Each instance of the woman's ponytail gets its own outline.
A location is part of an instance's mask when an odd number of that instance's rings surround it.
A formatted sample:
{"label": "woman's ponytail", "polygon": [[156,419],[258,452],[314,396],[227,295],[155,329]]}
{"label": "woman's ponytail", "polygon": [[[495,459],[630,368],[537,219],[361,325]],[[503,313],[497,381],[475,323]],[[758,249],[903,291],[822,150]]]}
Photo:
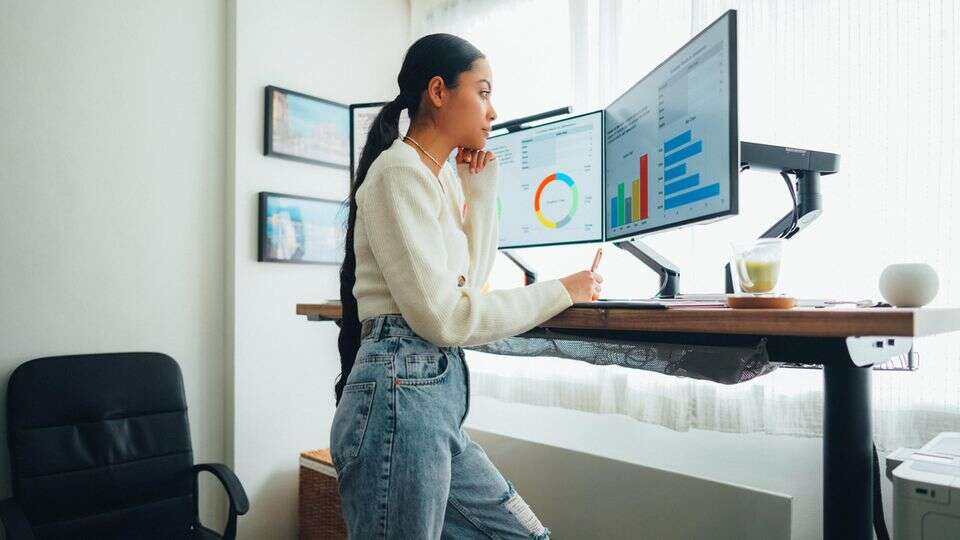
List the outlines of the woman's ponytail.
{"label": "woman's ponytail", "polygon": [[356,192],[362,184],[372,163],[399,135],[399,119],[404,107],[399,97],[383,107],[373,122],[359,160],[355,179],[352,183],[348,202],[349,208],[345,241],[345,254],[340,273],[340,294],[342,313],[340,325],[341,329],[338,339],[338,347],[341,359],[341,374],[335,386],[335,399],[338,404],[348,376],[354,364],[361,339],[361,326],[358,315],[358,306],[353,290],[356,280],[356,258],[354,250],[354,234],[357,211]]}

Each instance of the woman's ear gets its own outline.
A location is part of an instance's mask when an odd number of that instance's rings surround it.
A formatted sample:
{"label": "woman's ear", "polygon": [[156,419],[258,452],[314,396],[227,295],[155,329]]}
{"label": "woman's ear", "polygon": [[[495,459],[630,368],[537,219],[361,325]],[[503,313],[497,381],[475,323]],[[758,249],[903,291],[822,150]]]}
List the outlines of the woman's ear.
{"label": "woman's ear", "polygon": [[443,78],[438,75],[431,78],[427,86],[427,98],[434,107],[440,108],[447,98],[448,94]]}

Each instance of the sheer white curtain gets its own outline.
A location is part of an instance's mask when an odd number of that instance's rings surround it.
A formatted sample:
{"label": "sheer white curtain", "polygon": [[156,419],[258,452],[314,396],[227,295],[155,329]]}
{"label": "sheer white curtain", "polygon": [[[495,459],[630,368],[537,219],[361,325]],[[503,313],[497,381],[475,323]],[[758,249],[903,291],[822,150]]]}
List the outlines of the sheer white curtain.
{"label": "sheer white curtain", "polygon": [[[495,76],[495,100],[503,120],[571,103],[580,111],[603,107],[729,7],[738,9],[739,43],[740,132],[743,140],[833,151],[841,154],[841,173],[823,178],[824,215],[790,242],[782,277],[784,289],[803,297],[880,298],[876,280],[885,264],[906,261],[927,261],[940,272],[941,289],[935,305],[960,305],[960,283],[952,270],[960,266],[956,235],[960,232],[959,153],[953,149],[960,143],[960,3],[944,1],[809,0],[805,2],[760,1],[548,0],[504,0],[493,2],[412,2],[414,36],[441,30],[462,35],[489,53]],[[625,415],[678,430],[695,429],[818,436],[822,433],[822,375],[819,371],[784,369],[741,385],[725,386],[615,367],[602,367],[551,358],[508,358],[470,352],[474,392],[503,400]],[[960,334],[919,340],[920,372],[874,373],[874,431],[882,448],[922,444],[939,431],[960,430]],[[789,198],[779,177],[749,172],[741,176],[741,215],[723,222],[655,235],[647,241],[682,268],[682,288],[689,292],[722,290],[722,272],[729,240],[756,236],[788,210]],[[656,276],[619,250],[607,249],[601,269],[609,297],[642,297],[656,291]],[[549,279],[580,270],[592,260],[593,245],[526,250],[523,255]],[[494,286],[515,287],[520,275],[505,258],[499,258],[492,281]]]}

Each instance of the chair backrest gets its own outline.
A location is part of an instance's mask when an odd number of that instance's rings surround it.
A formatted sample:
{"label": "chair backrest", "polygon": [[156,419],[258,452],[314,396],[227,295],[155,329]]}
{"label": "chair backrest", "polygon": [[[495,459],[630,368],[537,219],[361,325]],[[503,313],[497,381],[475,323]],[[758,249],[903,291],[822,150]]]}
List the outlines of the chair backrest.
{"label": "chair backrest", "polygon": [[161,536],[187,529],[193,523],[195,508],[195,479],[191,472],[193,459],[184,389],[180,368],[172,358],[162,353],[114,353],[48,357],[29,361],[16,368],[8,383],[8,424],[13,492],[39,538],[106,538],[130,535],[130,531],[149,530]]}

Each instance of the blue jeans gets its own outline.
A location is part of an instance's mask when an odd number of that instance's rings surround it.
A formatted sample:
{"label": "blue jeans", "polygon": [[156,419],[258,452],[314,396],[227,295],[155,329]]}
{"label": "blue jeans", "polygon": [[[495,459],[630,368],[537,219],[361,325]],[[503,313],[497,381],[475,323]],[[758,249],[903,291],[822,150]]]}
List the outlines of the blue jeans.
{"label": "blue jeans", "polygon": [[400,315],[384,315],[365,320],[359,352],[336,411],[331,431],[331,452],[337,474],[343,512],[350,538],[432,539],[436,538],[547,539],[550,531],[544,527],[513,487],[493,465],[482,448],[461,429],[469,408],[469,375],[461,347],[438,347],[416,335]]}

